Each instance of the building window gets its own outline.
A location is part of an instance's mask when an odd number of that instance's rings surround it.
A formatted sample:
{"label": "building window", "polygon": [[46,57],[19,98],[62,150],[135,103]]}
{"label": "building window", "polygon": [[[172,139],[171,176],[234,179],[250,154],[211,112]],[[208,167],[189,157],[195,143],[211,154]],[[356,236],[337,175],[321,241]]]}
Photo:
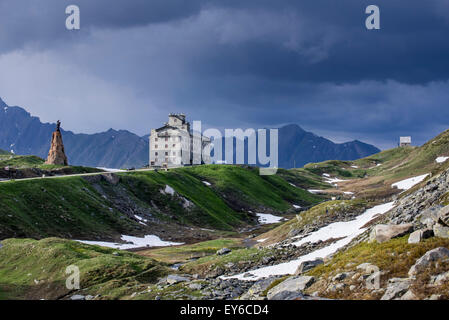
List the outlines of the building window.
{"label": "building window", "polygon": [[155,146],[155,149],[159,148],[158,147],[157,143]]}
{"label": "building window", "polygon": [[166,143],[165,148],[168,148],[168,145]]}
{"label": "building window", "polygon": [[165,162],[168,162],[168,158],[165,158]]}
{"label": "building window", "polygon": [[158,140],[158,138],[155,138],[156,143]]}
{"label": "building window", "polygon": [[176,144],[171,145],[174,147],[176,147]]}
{"label": "building window", "polygon": [[155,152],[156,157],[158,154],[158,152]]}
{"label": "building window", "polygon": [[168,152],[165,152],[165,155],[168,156]]}
{"label": "building window", "polygon": [[176,156],[176,152],[173,152],[173,156]]}
{"label": "building window", "polygon": [[168,137],[165,137],[165,141],[168,141]]}

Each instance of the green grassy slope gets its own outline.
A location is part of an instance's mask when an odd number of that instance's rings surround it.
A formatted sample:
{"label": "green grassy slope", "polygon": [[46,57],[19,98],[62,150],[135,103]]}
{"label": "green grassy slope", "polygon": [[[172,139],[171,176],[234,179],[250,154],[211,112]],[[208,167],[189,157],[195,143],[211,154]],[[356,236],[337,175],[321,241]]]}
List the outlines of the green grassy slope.
{"label": "green grassy slope", "polygon": [[305,166],[304,169],[317,175],[321,175],[325,173],[331,174],[345,179],[369,177],[381,177],[386,180],[390,181],[418,175],[431,172],[435,174],[449,168],[449,161],[441,164],[435,162],[435,158],[442,156],[449,156],[449,130],[446,131],[419,147],[400,147],[386,150],[374,155],[361,159],[353,161],[336,161],[332,160],[319,163],[312,163]]}
{"label": "green grassy slope", "polygon": [[0,167],[11,166],[9,167],[20,168],[33,168],[40,167],[44,165],[44,160],[36,156],[18,156],[9,154],[5,154],[0,156]]}
{"label": "green grassy slope", "polygon": [[38,241],[29,239],[10,239],[2,241],[3,246],[0,250],[0,299],[56,299],[64,297],[71,292],[66,287],[66,268],[71,265],[77,265],[80,271],[80,288],[86,290],[79,293],[92,295],[101,294],[104,298],[115,299],[130,293],[134,285],[153,283],[160,277],[167,274],[171,271],[163,264],[159,263],[152,259],[140,256],[135,254],[97,246],[93,246],[56,238],[49,238]]}
{"label": "green grassy slope", "polygon": [[111,202],[102,197],[86,180],[76,177],[66,177],[66,178],[19,181],[0,183],[0,238],[13,237],[28,237],[39,238],[51,236],[59,236],[69,238],[77,237],[93,239],[100,238],[111,238],[119,232],[134,232],[137,224],[112,207]]}
{"label": "green grassy slope", "polygon": [[98,172],[102,170],[94,168],[78,166],[73,166],[51,165],[45,164],[44,160],[36,156],[29,155],[25,156],[21,155],[15,155],[5,151],[0,150],[0,169],[7,167],[15,169],[23,173],[19,175],[21,178],[32,177],[38,176],[42,174],[58,174],[65,175],[70,174],[85,173]]}
{"label": "green grassy slope", "polygon": [[11,153],[4,150],[0,149],[0,156],[9,155],[13,155]]}
{"label": "green grassy slope", "polygon": [[[292,204],[310,206],[323,200],[303,190],[292,186],[279,176],[259,176],[257,169],[248,167],[228,166],[200,166],[155,172],[134,172],[118,174],[119,182],[113,183],[102,176],[78,177],[66,177],[54,179],[19,180],[0,183],[0,239],[11,237],[26,237],[39,238],[53,236],[81,239],[115,239],[122,234],[142,235],[149,231],[134,218],[135,213],[163,222],[226,230],[234,230],[251,222],[247,211],[282,213],[292,209]],[[168,184],[176,191],[175,196],[162,192]],[[207,186],[203,181],[211,182],[212,186]],[[163,223],[159,228],[164,229]]]}

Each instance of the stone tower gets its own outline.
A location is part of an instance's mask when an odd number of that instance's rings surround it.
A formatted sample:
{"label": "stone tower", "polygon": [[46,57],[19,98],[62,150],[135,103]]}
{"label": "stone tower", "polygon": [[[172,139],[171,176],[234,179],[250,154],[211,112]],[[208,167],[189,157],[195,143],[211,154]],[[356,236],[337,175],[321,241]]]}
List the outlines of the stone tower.
{"label": "stone tower", "polygon": [[46,162],[44,163],[47,164],[58,165],[62,165],[67,166],[68,162],[67,158],[65,154],[63,142],[62,137],[60,130],[60,125],[61,123],[58,119],[56,129],[54,132],[53,131],[51,145]]}

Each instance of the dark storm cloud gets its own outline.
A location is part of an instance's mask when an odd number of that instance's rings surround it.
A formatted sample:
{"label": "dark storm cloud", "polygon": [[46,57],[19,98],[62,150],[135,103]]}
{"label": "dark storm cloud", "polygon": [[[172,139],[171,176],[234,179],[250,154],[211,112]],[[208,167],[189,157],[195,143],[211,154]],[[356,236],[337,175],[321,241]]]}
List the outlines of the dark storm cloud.
{"label": "dark storm cloud", "polygon": [[[421,143],[448,126],[448,117],[449,33],[448,2],[444,0],[419,1],[379,0],[304,1],[240,0],[130,0],[126,1],[86,0],[70,0],[20,1],[0,0],[0,95],[13,104],[20,104],[47,121],[55,112],[64,113],[69,120],[64,123],[72,130],[92,132],[112,127],[123,128],[143,134],[164,121],[168,111],[181,111],[212,126],[225,127],[245,126],[264,127],[295,122],[313,131],[332,136],[337,140],[355,138],[391,147],[399,134],[411,134]],[[65,6],[75,4],[81,8],[81,31],[70,32],[65,29]],[[371,4],[379,5],[381,12],[381,30],[369,31],[365,28],[365,7]],[[86,111],[93,115],[88,119],[83,116]]]}

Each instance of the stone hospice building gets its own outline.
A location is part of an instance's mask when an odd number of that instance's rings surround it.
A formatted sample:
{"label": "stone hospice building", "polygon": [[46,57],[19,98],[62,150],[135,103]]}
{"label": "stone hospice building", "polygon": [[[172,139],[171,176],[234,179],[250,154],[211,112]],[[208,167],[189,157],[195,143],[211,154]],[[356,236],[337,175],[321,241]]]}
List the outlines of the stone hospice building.
{"label": "stone hospice building", "polygon": [[189,122],[187,122],[185,114],[174,114],[170,113],[167,124],[157,129],[152,129],[149,139],[149,162],[150,166],[163,167],[170,167],[183,166],[197,164],[207,164],[211,163],[210,151],[211,149],[211,139],[199,133],[193,134]]}

